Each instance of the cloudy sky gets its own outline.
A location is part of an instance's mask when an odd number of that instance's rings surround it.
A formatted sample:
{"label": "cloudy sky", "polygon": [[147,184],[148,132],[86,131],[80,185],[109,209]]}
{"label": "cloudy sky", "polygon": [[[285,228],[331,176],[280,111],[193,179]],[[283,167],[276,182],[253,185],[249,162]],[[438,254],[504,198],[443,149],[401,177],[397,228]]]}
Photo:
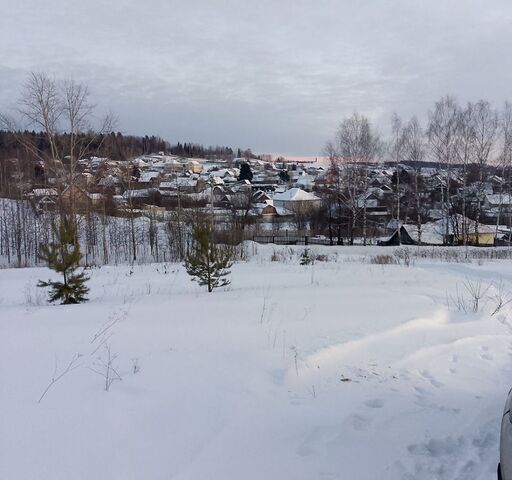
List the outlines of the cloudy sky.
{"label": "cloudy sky", "polygon": [[113,111],[119,118],[119,129],[126,133],[159,135],[172,142],[181,141],[249,147],[258,152],[275,152],[300,155],[318,155],[341,119],[356,110],[367,115],[384,136],[393,110],[406,117],[416,113],[422,118],[435,100],[449,92],[464,100],[485,98],[499,105],[507,98],[512,99],[512,2],[508,0],[142,0],[0,0],[0,110],[9,109],[29,71],[44,71],[60,79],[73,79],[88,84],[99,109]]}

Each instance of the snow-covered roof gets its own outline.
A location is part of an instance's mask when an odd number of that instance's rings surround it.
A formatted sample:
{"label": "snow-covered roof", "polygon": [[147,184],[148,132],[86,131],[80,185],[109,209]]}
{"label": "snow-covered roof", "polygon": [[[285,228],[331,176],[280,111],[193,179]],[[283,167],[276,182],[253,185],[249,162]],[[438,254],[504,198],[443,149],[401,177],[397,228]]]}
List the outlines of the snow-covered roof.
{"label": "snow-covered roof", "polygon": [[141,158],[136,158],[138,159],[133,160],[132,164],[139,167],[145,167],[149,164]]}
{"label": "snow-covered roof", "polygon": [[253,195],[254,198],[263,198],[267,199],[271,198],[267,195],[267,193],[262,190],[257,190]]}
{"label": "snow-covered roof", "polygon": [[[443,244],[444,236],[446,233],[446,219],[442,219],[433,222],[429,222],[421,225],[421,240],[423,243],[434,244]],[[465,223],[465,230],[469,235],[473,235],[475,232],[476,222],[460,214],[454,214],[448,220],[448,235],[462,235],[463,231],[463,226]],[[417,226],[412,224],[404,225],[404,226],[409,234],[414,240],[418,241],[418,235]],[[478,224],[478,234],[489,233],[494,233],[496,229],[494,226]]]}
{"label": "snow-covered roof", "polygon": [[122,183],[120,179],[112,175],[108,175],[108,176],[102,178],[98,183],[98,185],[103,186],[111,186]]}
{"label": "snow-covered roof", "polygon": [[211,182],[215,185],[224,185],[224,181],[221,177],[217,176],[213,176],[212,178],[211,176]]}
{"label": "snow-covered roof", "polygon": [[314,183],[314,178],[313,176],[308,174],[303,174],[305,175],[300,175],[296,182],[297,185],[302,186],[310,187],[315,184]]}
{"label": "snow-covered roof", "polygon": [[215,170],[211,170],[210,172],[210,176],[214,175],[218,177],[234,177],[239,175],[239,170],[237,169],[231,168],[233,169],[229,169],[223,168],[225,169]]}
{"label": "snow-covered roof", "polygon": [[493,175],[488,178],[488,181],[493,181],[500,184],[504,183],[504,179],[502,177],[495,175]]}
{"label": "snow-covered roof", "polygon": [[100,193],[88,193],[88,197],[92,200],[94,201],[98,201],[103,199],[103,195]]}
{"label": "snow-covered roof", "polygon": [[321,200],[317,196],[311,193],[305,191],[299,188],[292,188],[282,193],[278,193],[274,195],[273,199],[280,201],[312,201]]}
{"label": "snow-covered roof", "polygon": [[57,190],[52,188],[37,188],[32,190],[31,195],[38,197],[49,196],[49,197],[53,196],[57,196],[58,194]]}
{"label": "snow-covered roof", "polygon": [[154,191],[155,190],[147,189],[141,189],[139,190],[126,190],[123,195],[124,199],[133,198],[144,198],[149,197],[152,191]]}
{"label": "snow-covered roof", "polygon": [[159,187],[162,188],[169,188],[186,187],[193,187],[197,186],[198,180],[196,177],[180,177],[167,181],[160,182]]}
{"label": "snow-covered roof", "polygon": [[157,178],[160,174],[159,172],[151,171],[144,171],[146,172],[142,172],[139,179],[139,182],[143,182],[145,183],[150,182],[155,178]]}
{"label": "snow-covered roof", "polygon": [[83,159],[82,158],[79,162],[84,162],[90,163],[90,164],[93,168],[97,168],[98,167],[102,164],[107,162],[108,160],[107,158],[103,158],[92,156],[89,162],[87,160]]}
{"label": "snow-covered roof", "polygon": [[512,203],[512,195],[508,194],[490,194],[486,196],[486,197],[489,204],[498,206],[501,205],[511,205]]}
{"label": "snow-covered roof", "polygon": [[256,205],[255,208],[260,209],[260,213],[264,208],[269,206],[274,208],[277,215],[280,216],[291,216],[295,214],[291,211],[281,206],[275,206],[272,200],[265,200],[265,201],[261,203]]}

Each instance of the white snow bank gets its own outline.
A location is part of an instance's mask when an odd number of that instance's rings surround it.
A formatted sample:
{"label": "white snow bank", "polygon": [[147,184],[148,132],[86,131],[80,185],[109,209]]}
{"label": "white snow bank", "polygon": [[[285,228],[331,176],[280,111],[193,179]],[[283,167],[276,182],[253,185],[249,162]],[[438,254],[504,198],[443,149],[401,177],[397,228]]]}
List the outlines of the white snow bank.
{"label": "white snow bank", "polygon": [[[509,260],[481,265],[419,262],[409,268],[397,265],[373,265],[357,261],[320,262],[304,268],[298,264],[296,248],[283,264],[265,259],[275,249],[263,247],[253,261],[234,265],[231,288],[209,294],[190,281],[180,265],[157,265],[92,269],[90,303],[76,306],[49,306],[42,303],[35,282],[52,274],[44,269],[0,270],[0,479],[21,479],[125,479],[351,479],[493,479],[498,456],[498,429],[505,395],[512,382],[510,312],[508,307],[491,317],[496,289],[491,290],[479,312],[464,314],[445,302],[468,277],[487,284],[502,279],[507,291],[512,291]],[[107,356],[102,341],[110,345],[121,380],[112,384],[108,393],[103,390],[104,379],[95,372]],[[38,403],[55,370],[60,373],[78,352],[77,368],[58,381]],[[364,249],[365,256],[382,249]],[[360,250],[348,250],[347,259]]]}

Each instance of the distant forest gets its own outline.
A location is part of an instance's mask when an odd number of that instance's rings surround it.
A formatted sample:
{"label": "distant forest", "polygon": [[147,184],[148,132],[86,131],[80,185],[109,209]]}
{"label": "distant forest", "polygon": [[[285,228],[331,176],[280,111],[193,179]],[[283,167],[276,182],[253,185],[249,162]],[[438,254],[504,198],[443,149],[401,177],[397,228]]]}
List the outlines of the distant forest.
{"label": "distant forest", "polygon": [[[233,159],[235,155],[232,148],[223,146],[207,147],[194,143],[178,143],[173,145],[157,136],[135,136],[112,132],[104,135],[95,135],[82,134],[83,139],[80,143],[88,146],[88,151],[84,156],[91,155],[110,158],[114,160],[128,160],[141,155],[160,152],[170,153],[179,156],[198,158],[221,159]],[[25,161],[37,160],[33,151],[25,147],[24,144],[30,144],[43,157],[50,153],[50,146],[46,135],[42,132],[28,131],[14,133],[0,129],[0,161],[15,158]],[[68,151],[69,134],[63,133],[58,135],[57,144],[62,146],[62,151]],[[237,157],[244,157],[253,158],[254,156],[250,150],[243,150],[237,149]],[[21,136],[24,141],[19,141]]]}

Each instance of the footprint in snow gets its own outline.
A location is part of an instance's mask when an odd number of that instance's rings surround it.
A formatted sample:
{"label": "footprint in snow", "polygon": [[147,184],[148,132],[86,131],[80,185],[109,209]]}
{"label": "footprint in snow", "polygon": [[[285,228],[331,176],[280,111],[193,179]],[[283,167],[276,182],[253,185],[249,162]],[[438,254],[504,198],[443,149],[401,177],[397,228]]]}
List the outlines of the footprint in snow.
{"label": "footprint in snow", "polygon": [[444,386],[444,384],[435,379],[429,371],[425,370],[421,372],[420,371],[421,376],[430,382],[434,387],[439,388]]}
{"label": "footprint in snow", "polygon": [[443,383],[438,381],[433,378],[429,380],[431,381],[430,382],[434,387],[439,388],[443,387],[444,385]]}
{"label": "footprint in snow", "polygon": [[298,447],[296,451],[299,456],[304,457],[315,455],[320,451],[324,450],[326,445],[337,445],[341,438],[339,426],[333,425],[331,426],[320,426],[313,429],[304,439]]}
{"label": "footprint in snow", "polygon": [[382,408],[384,404],[383,400],[379,399],[372,399],[365,402],[364,402],[367,407],[375,409],[380,408]]}
{"label": "footprint in snow", "polygon": [[488,353],[489,349],[489,347],[485,346],[481,346],[480,349],[483,353],[480,354],[480,358],[486,360],[493,360],[493,358],[492,354]]}
{"label": "footprint in snow", "polygon": [[449,436],[445,438],[432,438],[423,443],[417,444],[412,444],[407,447],[408,450],[411,454],[425,456],[433,458],[451,456],[459,452],[463,451],[466,445],[466,440],[462,437],[454,438]]}
{"label": "footprint in snow", "polygon": [[362,415],[356,414],[351,414],[347,419],[347,421],[352,428],[356,431],[362,431],[367,429],[367,428],[371,423],[371,419],[368,418]]}
{"label": "footprint in snow", "polygon": [[413,386],[414,389],[417,394],[418,397],[423,397],[431,394],[432,393],[420,387],[416,386]]}

